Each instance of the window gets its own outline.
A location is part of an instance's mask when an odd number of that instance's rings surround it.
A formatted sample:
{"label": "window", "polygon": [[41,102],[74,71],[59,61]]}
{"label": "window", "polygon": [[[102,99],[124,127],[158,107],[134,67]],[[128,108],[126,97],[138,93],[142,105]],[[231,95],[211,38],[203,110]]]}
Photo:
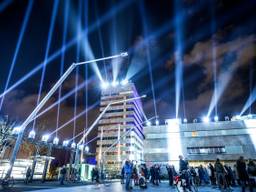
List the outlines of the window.
{"label": "window", "polygon": [[223,146],[214,146],[212,147],[188,147],[187,150],[188,154],[192,154],[190,155],[197,154],[217,154],[226,153],[225,147]]}

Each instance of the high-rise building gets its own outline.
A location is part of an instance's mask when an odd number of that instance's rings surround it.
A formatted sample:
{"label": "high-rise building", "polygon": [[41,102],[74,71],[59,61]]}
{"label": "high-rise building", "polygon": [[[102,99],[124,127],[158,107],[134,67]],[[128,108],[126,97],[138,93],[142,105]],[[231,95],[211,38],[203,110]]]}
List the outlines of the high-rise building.
{"label": "high-rise building", "polygon": [[[119,172],[124,161],[128,159],[140,163],[143,161],[143,141],[144,137],[143,130],[143,125],[142,125],[144,114],[142,107],[141,101],[137,99],[137,100],[122,102],[118,104],[112,104],[108,109],[102,118],[99,122],[98,131],[98,137],[96,153],[96,157],[98,164],[104,164],[104,168],[109,174]],[[129,83],[117,85],[113,84],[103,89],[101,94],[100,113],[104,110],[109,103],[112,103],[117,101],[126,100],[130,98],[138,97],[138,94],[134,84],[129,82]],[[118,143],[112,147],[111,145],[116,142]]]}

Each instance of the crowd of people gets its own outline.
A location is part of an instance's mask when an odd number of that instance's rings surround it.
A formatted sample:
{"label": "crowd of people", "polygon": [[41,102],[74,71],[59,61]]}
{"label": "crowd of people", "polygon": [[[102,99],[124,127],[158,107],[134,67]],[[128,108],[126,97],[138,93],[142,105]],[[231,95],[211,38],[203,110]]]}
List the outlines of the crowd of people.
{"label": "crowd of people", "polygon": [[231,165],[221,163],[220,159],[216,159],[215,163],[210,163],[206,165],[192,166],[189,165],[189,161],[181,156],[179,156],[179,168],[177,171],[173,165],[167,165],[155,164],[147,168],[146,164],[137,165],[132,162],[127,160],[124,165],[122,169],[121,176],[121,183],[125,184],[125,188],[128,190],[132,189],[132,186],[141,186],[142,181],[145,180],[145,186],[149,182],[156,186],[160,184],[162,179],[168,178],[170,186],[174,186],[174,178],[178,175],[182,175],[186,181],[188,190],[190,190],[190,185],[194,185],[198,186],[205,185],[210,185],[215,188],[219,188],[220,190],[227,189],[232,190],[233,187],[240,186],[242,192],[245,192],[246,188],[248,188],[250,192],[254,192],[253,191],[255,187],[256,171],[256,165],[254,161],[250,159],[246,162],[242,156],[237,160],[235,164]]}

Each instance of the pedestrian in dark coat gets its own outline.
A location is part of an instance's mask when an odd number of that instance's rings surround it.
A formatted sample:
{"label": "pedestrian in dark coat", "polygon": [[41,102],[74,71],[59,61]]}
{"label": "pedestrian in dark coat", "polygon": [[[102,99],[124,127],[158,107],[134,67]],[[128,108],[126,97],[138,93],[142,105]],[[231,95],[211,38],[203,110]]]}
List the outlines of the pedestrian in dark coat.
{"label": "pedestrian in dark coat", "polygon": [[246,164],[244,160],[243,156],[239,156],[241,157],[237,160],[236,165],[238,177],[240,181],[242,189],[242,192],[245,192],[246,187],[247,183],[249,180],[248,174],[246,168]]}
{"label": "pedestrian in dark coat", "polygon": [[173,186],[173,171],[171,167],[172,166],[167,165],[166,168],[168,173],[169,185],[172,186]]}

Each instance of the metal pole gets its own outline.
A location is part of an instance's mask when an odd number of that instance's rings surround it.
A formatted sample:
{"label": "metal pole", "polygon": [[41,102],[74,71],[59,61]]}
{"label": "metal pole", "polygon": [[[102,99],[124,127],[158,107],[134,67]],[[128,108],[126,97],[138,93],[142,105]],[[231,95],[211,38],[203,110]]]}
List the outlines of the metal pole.
{"label": "metal pole", "polygon": [[28,124],[33,120],[36,115],[41,109],[49,99],[64,81],[68,76],[74,69],[75,67],[79,65],[91,63],[104,60],[112,59],[120,57],[124,57],[128,56],[128,53],[125,52],[120,54],[108,57],[100,58],[101,59],[96,59],[84,62],[77,63],[73,63],[61,77],[47,94],[32,112],[29,116],[23,123],[20,128],[20,132],[18,135],[12,154],[10,160],[10,167],[7,172],[5,176],[5,178],[9,178],[11,174],[14,164],[15,160],[21,144],[24,133],[24,131]]}

